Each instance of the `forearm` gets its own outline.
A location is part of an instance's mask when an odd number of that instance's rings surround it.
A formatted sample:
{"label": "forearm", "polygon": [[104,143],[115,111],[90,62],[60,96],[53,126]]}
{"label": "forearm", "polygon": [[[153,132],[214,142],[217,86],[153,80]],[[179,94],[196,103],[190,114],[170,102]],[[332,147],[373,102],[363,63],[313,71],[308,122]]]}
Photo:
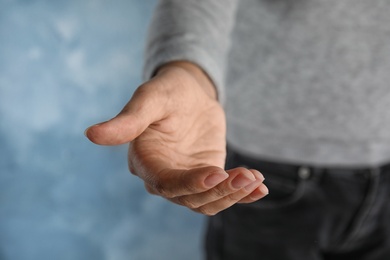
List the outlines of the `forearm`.
{"label": "forearm", "polygon": [[223,102],[224,93],[223,88],[224,69],[226,62],[226,58],[230,43],[230,34],[234,24],[237,0],[162,0],[156,8],[150,28],[146,46],[144,74],[144,79],[147,80],[156,72],[156,68],[173,61],[181,61],[185,60],[197,65],[205,72],[218,91],[218,99]]}

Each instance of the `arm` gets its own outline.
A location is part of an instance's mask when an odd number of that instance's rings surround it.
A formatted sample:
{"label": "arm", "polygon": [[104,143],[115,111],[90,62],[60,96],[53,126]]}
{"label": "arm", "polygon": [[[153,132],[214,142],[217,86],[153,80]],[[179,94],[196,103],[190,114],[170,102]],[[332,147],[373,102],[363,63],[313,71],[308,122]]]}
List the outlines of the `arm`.
{"label": "arm", "polygon": [[232,169],[227,171],[223,170],[226,153],[225,135],[226,131],[225,117],[224,112],[220,104],[216,99],[216,91],[213,82],[203,69],[193,63],[186,61],[167,61],[164,65],[159,65],[153,78],[147,81],[138,88],[129,102],[116,117],[106,122],[90,127],[86,132],[87,137],[94,143],[106,145],[114,145],[130,142],[129,149],[129,165],[131,172],[143,179],[147,190],[151,193],[161,196],[173,202],[187,207],[203,214],[212,215],[238,202],[251,202],[261,198],[267,193],[266,187],[262,184],[263,178],[259,172],[242,168]]}
{"label": "arm", "polygon": [[223,89],[224,81],[224,72],[227,54],[230,47],[230,34],[235,23],[235,18],[238,0],[191,0],[187,1],[177,0],[165,0],[159,2],[152,19],[146,44],[144,72],[144,80],[150,79],[156,69],[165,64],[177,60],[186,60],[199,66],[208,76],[218,91],[218,98],[223,104],[224,98],[224,93]]}

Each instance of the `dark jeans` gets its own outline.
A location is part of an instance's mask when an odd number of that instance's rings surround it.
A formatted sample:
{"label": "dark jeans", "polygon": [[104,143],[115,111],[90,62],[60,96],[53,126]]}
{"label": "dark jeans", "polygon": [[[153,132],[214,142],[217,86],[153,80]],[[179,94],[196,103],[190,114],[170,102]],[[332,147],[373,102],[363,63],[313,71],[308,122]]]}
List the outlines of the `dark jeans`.
{"label": "dark jeans", "polygon": [[238,204],[210,218],[206,238],[206,254],[208,260],[249,260],[253,259],[266,260],[342,260],[390,260],[390,165],[376,168],[349,169],[345,168],[318,168],[314,167],[271,163],[246,157],[230,151],[228,155],[228,168],[243,166],[260,170],[265,177],[265,182],[271,192],[265,198],[250,204]]}

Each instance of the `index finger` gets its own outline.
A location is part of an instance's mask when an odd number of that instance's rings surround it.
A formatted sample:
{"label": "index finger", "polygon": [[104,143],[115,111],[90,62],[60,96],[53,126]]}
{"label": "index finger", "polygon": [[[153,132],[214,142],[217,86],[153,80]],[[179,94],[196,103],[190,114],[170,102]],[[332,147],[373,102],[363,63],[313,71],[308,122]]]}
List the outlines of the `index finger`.
{"label": "index finger", "polygon": [[187,170],[179,169],[165,169],[155,174],[139,175],[145,182],[145,185],[149,193],[167,198],[173,198],[179,196],[195,194],[206,191],[214,187],[228,178],[230,176],[222,169],[215,166],[205,166],[207,167],[196,168]]}

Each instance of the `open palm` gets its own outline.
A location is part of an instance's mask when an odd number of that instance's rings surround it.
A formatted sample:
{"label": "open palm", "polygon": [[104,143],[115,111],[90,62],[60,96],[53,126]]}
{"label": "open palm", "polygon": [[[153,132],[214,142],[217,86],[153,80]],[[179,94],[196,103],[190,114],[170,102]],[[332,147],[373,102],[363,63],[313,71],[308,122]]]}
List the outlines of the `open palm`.
{"label": "open palm", "polygon": [[174,202],[192,209],[203,214],[212,215],[238,202],[251,202],[264,196],[267,192],[266,187],[262,184],[263,178],[259,172],[242,168],[223,171],[226,153],[226,127],[224,111],[213,95],[211,82],[196,66],[183,63],[163,67],[155,77],[138,88],[129,102],[117,116],[109,121],[90,127],[86,133],[89,139],[97,144],[114,145],[130,142],[129,149],[129,163],[130,171],[144,180],[146,189],[151,193],[162,196]]}

